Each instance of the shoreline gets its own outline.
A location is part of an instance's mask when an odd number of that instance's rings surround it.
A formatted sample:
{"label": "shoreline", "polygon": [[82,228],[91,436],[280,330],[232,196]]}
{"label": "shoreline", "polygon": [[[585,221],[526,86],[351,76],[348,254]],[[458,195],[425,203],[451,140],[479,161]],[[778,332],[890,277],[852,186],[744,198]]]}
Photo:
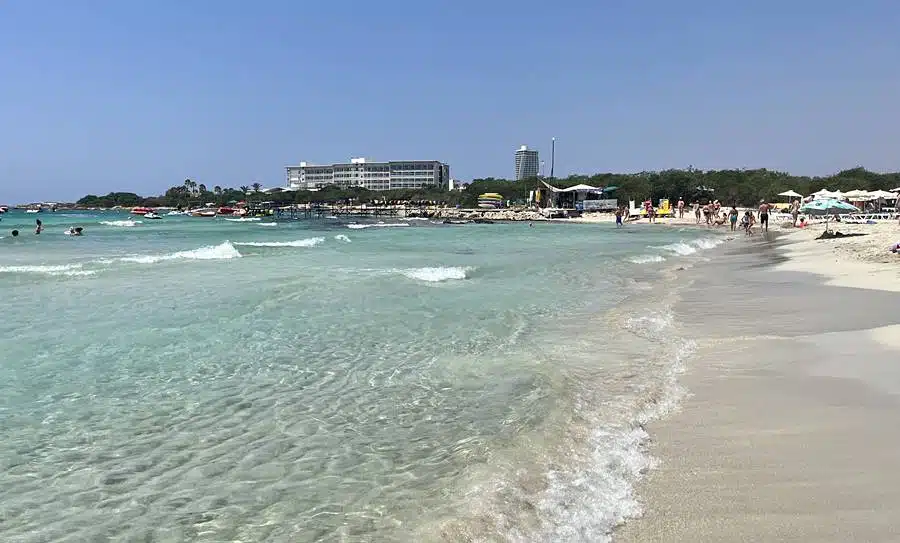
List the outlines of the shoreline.
{"label": "shoreline", "polygon": [[687,271],[691,283],[675,310],[682,325],[703,331],[704,337],[697,337],[698,349],[678,381],[689,393],[671,416],[648,424],[649,452],[658,462],[636,485],[644,515],[626,521],[613,532],[613,541],[811,541],[892,540],[900,527],[895,513],[900,507],[900,475],[895,474],[893,454],[900,446],[900,372],[889,363],[900,353],[900,316],[896,312],[900,296],[900,255],[863,249],[893,236],[900,240],[900,231],[894,223],[892,229],[887,225],[839,226],[841,232],[866,231],[876,236],[814,241],[819,230],[772,230],[778,242],[728,243],[714,263]]}

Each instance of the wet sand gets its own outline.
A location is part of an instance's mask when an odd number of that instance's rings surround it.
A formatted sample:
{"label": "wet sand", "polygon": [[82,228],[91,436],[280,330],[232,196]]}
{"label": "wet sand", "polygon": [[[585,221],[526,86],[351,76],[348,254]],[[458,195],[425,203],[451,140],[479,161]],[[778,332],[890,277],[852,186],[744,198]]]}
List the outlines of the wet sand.
{"label": "wet sand", "polygon": [[683,272],[691,283],[675,310],[686,329],[697,330],[698,352],[680,381],[690,392],[678,413],[647,428],[653,438],[649,450],[659,463],[637,487],[645,515],[626,523],[615,532],[615,541],[900,541],[900,470],[895,469],[900,443],[900,312],[900,294],[882,289],[891,283],[891,269],[867,278],[865,263],[841,268],[845,283],[858,288],[823,284],[823,277],[785,269],[834,268],[830,260],[800,247],[806,263],[796,266],[798,246],[759,241],[731,243],[718,259]]}

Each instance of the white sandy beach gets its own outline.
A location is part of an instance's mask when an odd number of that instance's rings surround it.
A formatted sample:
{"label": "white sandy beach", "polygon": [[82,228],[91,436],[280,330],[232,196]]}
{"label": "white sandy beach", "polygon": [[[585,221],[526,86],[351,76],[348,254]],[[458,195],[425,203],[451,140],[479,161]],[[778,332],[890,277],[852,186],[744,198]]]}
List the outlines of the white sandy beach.
{"label": "white sandy beach", "polygon": [[[777,258],[788,260],[766,270],[744,267],[732,276],[726,268],[706,277],[700,270],[679,311],[680,317],[712,333],[699,341],[698,354],[680,380],[690,393],[678,413],[647,428],[653,439],[649,452],[660,461],[638,488],[645,516],[628,522],[615,533],[615,541],[900,541],[900,472],[895,467],[900,444],[900,333],[900,256],[889,253],[886,247],[900,239],[900,227],[895,223],[874,225],[831,225],[843,233],[862,232],[868,236],[816,241],[823,228],[819,225],[789,233],[790,244],[776,248]],[[717,297],[717,306],[704,304],[703,293]],[[813,272],[819,279],[791,272]]]}

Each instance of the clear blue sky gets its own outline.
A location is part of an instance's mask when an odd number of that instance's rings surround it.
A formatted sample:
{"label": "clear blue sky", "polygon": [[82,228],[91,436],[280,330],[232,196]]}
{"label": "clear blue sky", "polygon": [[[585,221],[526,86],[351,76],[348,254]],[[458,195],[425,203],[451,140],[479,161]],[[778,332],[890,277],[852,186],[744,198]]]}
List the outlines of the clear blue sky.
{"label": "clear blue sky", "polygon": [[896,0],[666,1],[352,1],[305,2],[298,0],[5,0],[0,3],[0,202],[72,198],[122,189],[153,195],[189,177],[208,185],[283,184],[283,166],[303,160],[324,163],[362,156],[380,159],[437,159],[450,163],[453,178],[513,175],[513,150],[522,143],[538,148],[548,160],[550,137],[557,137],[557,174],[682,168],[767,167],[805,174],[825,174],[860,164],[875,170],[900,170],[900,37],[900,4]]}

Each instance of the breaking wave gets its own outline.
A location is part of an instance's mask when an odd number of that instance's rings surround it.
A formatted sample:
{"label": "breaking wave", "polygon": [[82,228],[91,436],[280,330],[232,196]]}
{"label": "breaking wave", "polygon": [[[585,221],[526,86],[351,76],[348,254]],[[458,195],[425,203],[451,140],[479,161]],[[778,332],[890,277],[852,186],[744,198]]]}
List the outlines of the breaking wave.
{"label": "breaking wave", "polygon": [[121,261],[142,264],[152,264],[164,261],[179,260],[214,260],[240,258],[242,256],[234,246],[228,241],[221,244],[213,246],[207,246],[192,250],[182,251],[161,255],[154,255],[123,257],[119,259]]}
{"label": "breaking wave", "polygon": [[678,242],[658,247],[681,256],[685,256],[693,254],[700,250],[712,249],[723,243],[724,240],[717,238],[703,238],[686,242]]}
{"label": "breaking wave", "polygon": [[240,246],[263,247],[313,247],[322,243],[325,241],[323,237],[314,237],[305,239],[281,242],[235,242],[234,245]]}
{"label": "breaking wave", "polygon": [[382,227],[406,227],[411,226],[407,223],[377,223],[375,224],[348,224],[346,228],[355,229],[377,228]]}
{"label": "breaking wave", "polygon": [[224,220],[231,222],[257,222],[261,221],[261,218],[257,217],[253,217],[247,218],[244,217],[240,218],[227,218]]}
{"label": "breaking wave", "polygon": [[83,264],[66,264],[64,265],[32,265],[10,266],[0,266],[0,273],[15,274],[35,274],[51,276],[89,276],[98,273],[94,270],[82,270]]}
{"label": "breaking wave", "polygon": [[350,243],[351,239],[347,236],[343,234],[339,234],[334,236],[334,239],[340,241],[347,242],[345,243]]}

